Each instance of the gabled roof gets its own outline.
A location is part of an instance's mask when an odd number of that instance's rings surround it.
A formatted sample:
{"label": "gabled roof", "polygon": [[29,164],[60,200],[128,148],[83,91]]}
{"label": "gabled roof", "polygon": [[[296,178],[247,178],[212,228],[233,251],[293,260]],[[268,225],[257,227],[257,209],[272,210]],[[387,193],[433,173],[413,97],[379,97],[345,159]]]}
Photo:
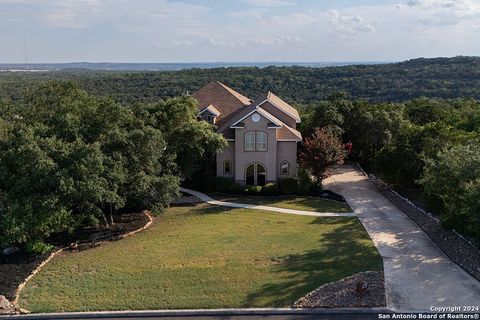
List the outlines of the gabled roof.
{"label": "gabled roof", "polygon": [[[292,119],[299,124],[300,118],[297,110],[271,92],[263,94],[254,101],[217,81],[213,81],[200,89],[192,95],[199,103],[198,108],[200,113],[207,111],[217,116],[215,123],[218,127],[218,132],[223,134],[228,139],[234,139],[235,135],[235,126],[241,126],[242,121],[255,112],[259,113],[270,121],[269,126],[277,127],[277,140],[282,141],[301,141],[302,138],[300,132],[285,123],[292,123],[288,119]],[[268,110],[273,107],[279,110],[274,112]],[[268,102],[270,105],[261,106]]]}
{"label": "gabled roof", "polygon": [[247,97],[246,97],[232,89],[217,81],[215,81],[208,84],[192,94],[192,97],[196,99],[199,103],[198,108],[200,112],[212,104],[220,113],[219,117],[217,119],[217,124],[220,124],[223,118],[240,109],[251,104],[251,100]]}
{"label": "gabled roof", "polygon": [[216,116],[217,117],[222,113],[216,108],[212,105],[211,104],[205,108],[198,113],[201,114],[206,111],[207,111]]}
{"label": "gabled roof", "polygon": [[264,103],[268,101],[272,104],[291,117],[298,123],[301,121],[300,118],[298,111],[280,98],[271,92],[270,91],[268,92],[263,94],[258,97],[252,104],[256,106],[260,106]]}
{"label": "gabled roof", "polygon": [[258,113],[260,114],[277,126],[281,126],[283,125],[282,121],[281,121],[277,118],[262,108],[257,106],[252,110],[248,113],[239,119],[229,127],[234,127],[242,121],[249,116],[254,113]]}

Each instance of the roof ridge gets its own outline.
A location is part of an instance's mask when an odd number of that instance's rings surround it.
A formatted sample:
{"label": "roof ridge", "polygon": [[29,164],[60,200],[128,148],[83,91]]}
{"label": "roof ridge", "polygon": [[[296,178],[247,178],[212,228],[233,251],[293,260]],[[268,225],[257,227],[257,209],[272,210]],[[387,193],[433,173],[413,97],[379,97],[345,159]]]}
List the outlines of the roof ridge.
{"label": "roof ridge", "polygon": [[[218,84],[225,90],[231,94],[244,105],[248,105],[250,104],[252,100],[249,98],[231,88],[224,84],[219,81],[214,81]],[[247,101],[241,101],[245,99]]]}

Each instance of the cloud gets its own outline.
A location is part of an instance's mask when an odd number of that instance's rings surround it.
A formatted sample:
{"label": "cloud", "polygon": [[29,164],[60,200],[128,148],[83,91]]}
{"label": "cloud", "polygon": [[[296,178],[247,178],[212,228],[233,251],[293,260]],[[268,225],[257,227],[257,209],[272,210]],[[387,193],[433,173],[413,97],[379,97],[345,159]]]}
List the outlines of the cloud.
{"label": "cloud", "polygon": [[248,5],[256,7],[271,7],[286,6],[290,6],[294,4],[293,2],[284,0],[242,0],[240,1]]}
{"label": "cloud", "polygon": [[396,4],[397,8],[408,13],[414,20],[422,25],[429,26],[451,26],[459,24],[463,21],[480,18],[480,3],[476,0],[407,0],[406,2]]}
{"label": "cloud", "polygon": [[359,33],[369,32],[373,32],[376,30],[372,25],[372,21],[363,17],[359,15],[348,15],[342,14],[336,10],[331,10],[324,14],[325,17],[335,33],[342,35],[355,35]]}
{"label": "cloud", "polygon": [[[271,60],[390,60],[419,56],[470,54],[480,55],[480,43],[477,38],[480,28],[480,0],[399,0],[394,4],[375,3],[359,5],[355,2],[328,2],[335,5],[335,10],[328,10],[318,1],[268,0],[241,0],[220,2],[180,0],[43,0],[0,0],[0,36],[5,48],[17,48],[0,52],[2,60],[15,59],[23,53],[22,32],[27,36],[32,55],[43,61],[49,61],[58,55],[84,60],[145,60],[154,61]],[[57,28],[63,28],[62,33],[57,33]],[[22,30],[16,31],[18,25],[22,25]]]}

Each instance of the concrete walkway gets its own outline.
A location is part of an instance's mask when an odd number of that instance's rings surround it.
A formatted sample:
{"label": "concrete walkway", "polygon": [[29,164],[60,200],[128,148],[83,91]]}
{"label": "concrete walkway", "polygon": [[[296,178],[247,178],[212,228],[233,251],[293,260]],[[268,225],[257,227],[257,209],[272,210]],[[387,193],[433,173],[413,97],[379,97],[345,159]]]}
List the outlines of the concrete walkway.
{"label": "concrete walkway", "polygon": [[315,216],[322,217],[330,217],[334,216],[338,217],[342,216],[345,217],[349,217],[354,216],[354,213],[346,213],[324,212],[318,212],[297,210],[267,206],[247,204],[237,203],[228,202],[215,200],[208,196],[200,192],[180,187],[180,191],[194,196],[212,205],[223,206],[227,207],[240,208],[252,209],[268,211],[298,215]]}
{"label": "concrete walkway", "polygon": [[387,300],[387,308],[397,311],[431,311],[430,307],[475,306],[480,306],[480,282],[474,278],[449,259],[418,226],[399,209],[390,202],[376,189],[355,165],[344,165],[334,171],[334,175],[325,181],[326,188],[330,189],[343,195],[363,224],[383,258],[385,275]]}

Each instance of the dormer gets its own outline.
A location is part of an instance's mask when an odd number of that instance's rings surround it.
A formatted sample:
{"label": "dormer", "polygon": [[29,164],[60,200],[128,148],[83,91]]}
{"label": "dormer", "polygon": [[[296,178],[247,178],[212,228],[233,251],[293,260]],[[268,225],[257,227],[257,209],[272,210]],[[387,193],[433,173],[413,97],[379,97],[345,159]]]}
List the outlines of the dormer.
{"label": "dormer", "polygon": [[212,105],[207,106],[207,107],[200,111],[196,118],[199,120],[203,120],[213,125],[216,123],[216,118],[221,115],[221,112],[216,108]]}

